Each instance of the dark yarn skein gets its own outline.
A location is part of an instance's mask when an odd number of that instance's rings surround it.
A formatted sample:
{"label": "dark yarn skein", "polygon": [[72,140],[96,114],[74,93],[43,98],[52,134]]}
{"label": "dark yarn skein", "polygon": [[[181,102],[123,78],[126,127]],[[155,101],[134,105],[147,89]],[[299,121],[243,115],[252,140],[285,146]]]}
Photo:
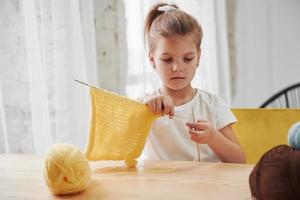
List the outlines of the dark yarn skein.
{"label": "dark yarn skein", "polygon": [[255,199],[262,200],[300,200],[300,150],[297,150],[286,145],[279,145],[266,152],[261,158],[251,173],[249,179],[250,187],[252,195]]}

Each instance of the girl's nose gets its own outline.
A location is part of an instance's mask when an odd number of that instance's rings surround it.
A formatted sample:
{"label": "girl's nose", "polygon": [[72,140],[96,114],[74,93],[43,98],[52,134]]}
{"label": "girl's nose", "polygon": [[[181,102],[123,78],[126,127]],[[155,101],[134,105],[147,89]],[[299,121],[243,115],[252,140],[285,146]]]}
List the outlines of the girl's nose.
{"label": "girl's nose", "polygon": [[172,67],[172,71],[176,72],[177,71],[182,71],[182,69],[179,64],[175,63],[174,63]]}

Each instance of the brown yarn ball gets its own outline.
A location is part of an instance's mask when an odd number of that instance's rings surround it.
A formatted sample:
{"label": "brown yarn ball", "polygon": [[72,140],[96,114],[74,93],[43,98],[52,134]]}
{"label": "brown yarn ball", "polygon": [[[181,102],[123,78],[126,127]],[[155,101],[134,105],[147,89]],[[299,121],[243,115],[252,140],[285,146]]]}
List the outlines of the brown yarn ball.
{"label": "brown yarn ball", "polygon": [[256,199],[263,200],[267,199],[274,200],[293,200],[300,199],[300,151],[292,148],[286,145],[280,145],[273,148],[264,154],[254,168],[250,175],[249,179],[250,187],[252,195]]}

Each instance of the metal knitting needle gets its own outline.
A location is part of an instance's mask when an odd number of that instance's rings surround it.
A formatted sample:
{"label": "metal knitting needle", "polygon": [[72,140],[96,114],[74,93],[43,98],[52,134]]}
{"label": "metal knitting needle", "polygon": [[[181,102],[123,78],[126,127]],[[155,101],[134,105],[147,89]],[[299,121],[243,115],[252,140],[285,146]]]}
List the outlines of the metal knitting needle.
{"label": "metal knitting needle", "polygon": [[174,115],[174,116],[179,117],[185,119],[187,119],[187,117],[181,115],[175,114]]}
{"label": "metal knitting needle", "polygon": [[[75,79],[72,79],[75,81],[86,86],[90,87],[90,85],[89,84],[79,80]],[[174,114],[174,116],[179,117],[185,119],[187,119],[187,117],[176,114]]]}
{"label": "metal knitting needle", "polygon": [[76,79],[73,79],[73,80],[82,84],[86,86],[90,86],[90,85],[84,82],[80,81]]}
{"label": "metal knitting needle", "polygon": [[[194,144],[196,152],[196,156],[195,160],[196,162],[200,162],[200,152],[198,143],[194,142]],[[194,124],[196,122],[195,117],[193,106],[192,107],[192,119]]]}

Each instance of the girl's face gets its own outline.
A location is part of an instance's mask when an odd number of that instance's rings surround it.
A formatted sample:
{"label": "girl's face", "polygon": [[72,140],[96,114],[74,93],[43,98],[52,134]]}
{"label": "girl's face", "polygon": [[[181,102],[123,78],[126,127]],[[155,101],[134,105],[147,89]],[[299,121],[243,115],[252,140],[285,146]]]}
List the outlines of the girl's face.
{"label": "girl's face", "polygon": [[193,35],[194,34],[188,34],[183,36],[161,37],[156,39],[156,47],[153,51],[149,53],[150,62],[153,64],[165,87],[174,90],[180,90],[185,88],[191,85],[191,82],[195,74],[196,70],[199,60],[201,51],[197,50]]}

